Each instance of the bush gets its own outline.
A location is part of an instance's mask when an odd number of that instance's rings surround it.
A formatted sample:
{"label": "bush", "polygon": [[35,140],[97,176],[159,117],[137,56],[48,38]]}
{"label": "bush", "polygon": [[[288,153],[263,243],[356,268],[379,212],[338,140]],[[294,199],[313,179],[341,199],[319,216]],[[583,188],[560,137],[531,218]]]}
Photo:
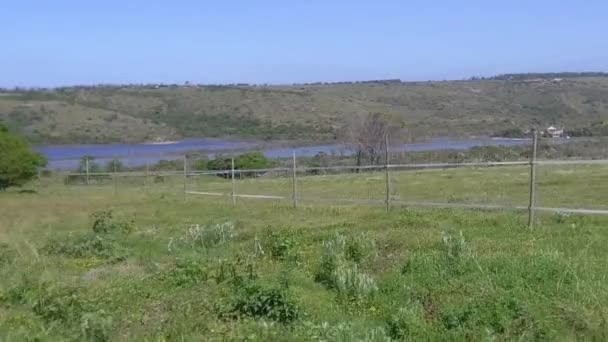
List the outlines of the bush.
{"label": "bush", "polygon": [[424,336],[425,330],[427,327],[423,315],[422,308],[418,305],[414,305],[402,308],[385,320],[386,324],[386,330],[391,339],[398,340],[415,340]]}
{"label": "bush", "polygon": [[272,287],[266,288],[254,282],[245,282],[238,287],[232,301],[220,309],[220,316],[224,318],[230,318],[235,319],[241,316],[247,316],[255,318],[264,318],[272,320],[282,324],[289,324],[296,320],[300,317],[300,310],[288,293],[286,288],[282,287]]}
{"label": "bush", "polygon": [[297,262],[301,260],[300,245],[298,236],[295,233],[286,231],[278,231],[268,230],[265,237],[264,236],[262,247],[265,252],[268,252],[271,258],[280,261],[290,261]]}
{"label": "bush", "polygon": [[12,186],[21,186],[35,177],[39,168],[46,166],[47,162],[46,158],[40,154],[32,151],[26,141],[19,136],[9,133],[8,128],[0,122],[0,191]]}
{"label": "bush", "polygon": [[174,268],[169,271],[164,277],[170,281],[174,285],[178,287],[185,287],[205,281],[208,279],[208,270],[200,261],[189,259],[178,259],[175,264]]}
{"label": "bush", "polygon": [[95,212],[91,214],[92,224],[92,228],[93,232],[99,234],[122,233],[129,233],[134,230],[134,226],[133,221],[126,221],[115,218],[112,210],[101,210]]}

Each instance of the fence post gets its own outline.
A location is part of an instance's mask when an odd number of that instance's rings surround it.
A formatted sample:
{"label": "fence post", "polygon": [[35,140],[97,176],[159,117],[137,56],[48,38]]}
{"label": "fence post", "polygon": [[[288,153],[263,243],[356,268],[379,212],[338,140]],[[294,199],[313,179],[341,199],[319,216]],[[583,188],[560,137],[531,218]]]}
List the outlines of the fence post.
{"label": "fence post", "polygon": [[535,203],[536,163],[537,152],[538,138],[538,133],[536,129],[533,129],[533,136],[532,153],[530,163],[530,174],[529,195],[528,218],[528,228],[532,229],[534,225]]}
{"label": "fence post", "polygon": [[147,186],[149,174],[149,168],[147,160],[145,163],[145,167],[144,184],[144,188],[147,193],[148,190],[148,184]]}
{"label": "fence post", "polygon": [[389,134],[385,135],[385,171],[386,193],[386,207],[387,213],[390,209],[390,184],[389,165],[390,161],[389,160],[389,140],[388,135]]}
{"label": "fence post", "polygon": [[296,158],[295,149],[293,152],[292,174],[292,199],[293,207],[296,208],[297,206],[297,178],[296,166],[297,168],[296,162]]}
{"label": "fence post", "polygon": [[187,155],[184,155],[183,158],[183,187],[184,197],[184,201],[186,200],[187,192]]}
{"label": "fence post", "polygon": [[114,188],[114,195],[116,195],[117,191],[117,183],[116,179],[117,169],[117,160],[119,159],[114,159],[113,161],[112,159],[113,169],[113,173],[112,177]]}
{"label": "fence post", "polygon": [[85,184],[88,185],[89,185],[89,156],[85,157],[85,167],[86,177]]}
{"label": "fence post", "polygon": [[231,160],[231,173],[232,187],[232,191],[231,195],[232,199],[232,204],[235,205],[236,203],[236,191],[235,174],[235,170],[234,157],[232,157]]}

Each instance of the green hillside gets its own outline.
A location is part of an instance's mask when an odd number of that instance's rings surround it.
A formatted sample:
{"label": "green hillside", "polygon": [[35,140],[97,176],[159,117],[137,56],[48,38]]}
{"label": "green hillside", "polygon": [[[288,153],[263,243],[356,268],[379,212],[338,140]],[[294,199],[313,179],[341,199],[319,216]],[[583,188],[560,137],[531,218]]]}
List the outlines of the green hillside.
{"label": "green hillside", "polygon": [[337,132],[353,115],[370,112],[382,112],[402,118],[408,129],[407,140],[441,136],[492,135],[515,129],[526,129],[532,126],[558,125],[583,132],[585,127],[596,127],[608,119],[608,77],[599,75],[555,78],[540,74],[533,77],[499,77],[487,80],[432,82],[402,82],[395,80],[355,83],[266,86],[236,85],[232,86],[160,86],[110,86],[61,88],[52,90],[0,91],[0,118],[36,143],[85,143],[134,142],[191,137],[246,137],[264,139],[329,141],[336,138]]}

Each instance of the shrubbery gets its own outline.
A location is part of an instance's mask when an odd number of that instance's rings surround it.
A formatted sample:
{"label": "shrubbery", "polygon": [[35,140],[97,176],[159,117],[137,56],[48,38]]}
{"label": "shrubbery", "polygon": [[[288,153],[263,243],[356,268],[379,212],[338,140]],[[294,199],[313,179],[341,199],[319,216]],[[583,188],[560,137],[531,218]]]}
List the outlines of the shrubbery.
{"label": "shrubbery", "polygon": [[7,127],[0,121],[0,191],[12,186],[21,186],[36,176],[39,168],[46,166],[47,160],[41,154],[32,151],[26,141],[20,137],[9,132]]}

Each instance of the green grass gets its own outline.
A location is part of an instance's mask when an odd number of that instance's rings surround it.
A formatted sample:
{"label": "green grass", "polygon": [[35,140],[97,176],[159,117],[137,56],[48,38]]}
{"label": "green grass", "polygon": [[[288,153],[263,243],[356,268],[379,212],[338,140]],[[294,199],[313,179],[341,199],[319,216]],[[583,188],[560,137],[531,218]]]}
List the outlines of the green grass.
{"label": "green grass", "polygon": [[[228,198],[189,196],[184,203],[182,179],[144,185],[137,179],[97,186],[63,186],[57,177],[30,184],[38,193],[0,192],[0,340],[118,340],[329,340],[334,341],[403,339],[408,340],[607,340],[608,291],[605,285],[608,235],[608,218],[596,216],[539,215],[536,230],[525,229],[526,213],[472,210],[393,208],[388,214],[380,207],[329,204],[305,200],[296,210],[286,201],[239,200],[233,207]],[[526,168],[394,172],[394,196],[436,201],[446,199],[485,203],[489,201],[516,203],[526,200]],[[600,207],[608,192],[605,186],[608,170],[600,166],[539,170],[539,198],[548,205]],[[317,196],[383,198],[383,173],[303,177],[299,181],[301,192]],[[290,194],[290,180],[261,178],[236,181],[238,192]],[[188,188],[230,190],[231,182],[215,177],[188,180]]]}

